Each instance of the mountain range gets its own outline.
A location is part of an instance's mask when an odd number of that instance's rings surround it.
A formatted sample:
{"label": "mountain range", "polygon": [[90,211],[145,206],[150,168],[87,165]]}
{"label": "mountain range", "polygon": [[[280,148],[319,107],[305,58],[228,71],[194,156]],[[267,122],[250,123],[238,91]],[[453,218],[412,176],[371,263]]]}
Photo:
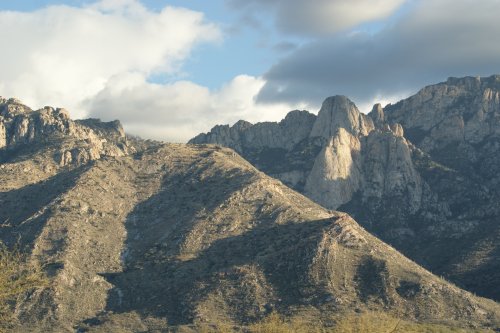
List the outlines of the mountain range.
{"label": "mountain range", "polygon": [[343,96],[330,97],[325,100],[317,116],[306,111],[292,111],[280,123],[259,123],[254,125],[241,121],[232,126],[216,126],[209,133],[196,136],[190,143],[216,143],[233,148],[260,170],[278,179],[325,207],[347,212],[368,230],[426,268],[449,279],[464,288],[486,297],[500,300],[500,194],[498,185],[500,180],[500,76],[451,78],[445,82],[423,88],[416,94],[393,105],[382,106],[377,104],[368,115],[361,113],[351,100]]}
{"label": "mountain range", "polygon": [[18,322],[10,328],[14,332],[137,332],[192,331],[204,324],[228,323],[238,329],[274,313],[334,325],[335,319],[347,313],[383,312],[419,322],[437,323],[468,328],[499,329],[500,325],[498,258],[498,153],[500,77],[454,79],[426,88],[411,98],[383,108],[377,104],[369,115],[364,115],[345,96],[328,97],[317,116],[305,111],[293,111],[280,123],[251,124],[241,121],[232,126],[219,126],[185,144],[169,144],[127,136],[118,121],[72,120],[66,110],[49,107],[34,111],[16,99],[0,99],[0,241],[10,248],[17,246],[27,252],[28,261],[43,268],[49,283],[22,294],[11,307]]}

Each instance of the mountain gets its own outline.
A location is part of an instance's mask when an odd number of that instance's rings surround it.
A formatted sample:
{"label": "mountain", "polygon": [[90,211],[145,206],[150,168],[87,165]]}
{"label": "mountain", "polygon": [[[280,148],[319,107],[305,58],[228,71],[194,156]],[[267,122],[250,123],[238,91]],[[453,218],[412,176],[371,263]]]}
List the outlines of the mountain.
{"label": "mountain", "polygon": [[[495,302],[477,297],[432,274],[367,232],[347,214],[326,209],[259,171],[231,149],[204,145],[167,144],[131,138],[125,135],[119,122],[104,123],[97,120],[72,121],[64,110],[49,108],[33,111],[18,101],[2,99],[0,105],[3,146],[0,150],[0,240],[7,245],[27,249],[31,261],[43,267],[49,280],[48,285],[23,295],[16,302],[14,310],[19,322],[14,332],[112,332],[165,331],[167,327],[202,323],[225,322],[241,325],[257,320],[272,312],[277,312],[290,316],[308,316],[319,322],[350,311],[381,311],[424,322],[440,322],[467,327],[500,327],[500,306]],[[360,115],[359,125],[354,133],[341,129],[338,139],[327,141],[330,146],[340,146],[374,124],[368,118]],[[313,118],[305,113],[296,113],[290,117]]]}
{"label": "mountain", "polygon": [[500,176],[500,76],[451,78],[445,82],[423,88],[416,94],[393,105],[382,106],[377,104],[368,115],[361,113],[351,100],[341,95],[326,98],[317,116],[306,111],[292,111],[279,123],[259,123],[254,125],[241,121],[233,126],[216,126],[208,133],[193,138],[189,143],[215,143],[233,148],[260,170],[292,187],[327,208],[348,212],[365,228],[431,271],[444,276],[464,288],[486,297],[500,300]]}

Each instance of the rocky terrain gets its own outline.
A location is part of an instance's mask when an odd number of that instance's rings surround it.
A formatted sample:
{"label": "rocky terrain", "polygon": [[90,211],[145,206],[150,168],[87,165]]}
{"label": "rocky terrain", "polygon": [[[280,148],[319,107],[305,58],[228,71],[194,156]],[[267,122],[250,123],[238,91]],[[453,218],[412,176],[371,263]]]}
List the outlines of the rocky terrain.
{"label": "rocky terrain", "polygon": [[[274,312],[290,316],[307,316],[326,323],[334,316],[351,311],[381,311],[423,322],[451,323],[455,326],[500,328],[500,306],[493,301],[477,297],[432,274],[367,232],[347,214],[326,209],[258,170],[231,149],[210,145],[161,144],[127,137],[118,122],[104,123],[97,120],[72,121],[64,110],[49,108],[33,111],[15,100],[2,100],[0,106],[3,146],[0,152],[0,240],[9,246],[17,244],[28,252],[31,261],[42,266],[49,280],[47,286],[23,294],[12,307],[19,322],[13,332],[130,332],[175,330],[199,323],[223,322],[238,326],[245,325]],[[327,138],[329,132],[307,123],[324,137],[299,139],[294,146],[304,144],[305,155],[317,150],[326,166],[331,155],[336,172],[344,172],[347,185],[357,189],[367,186],[364,176],[353,182],[348,171],[364,156],[363,147],[371,142],[361,136],[377,135],[372,143],[383,142],[393,151],[406,153],[411,145],[401,135],[401,128],[396,126],[375,132],[372,119],[356,113],[355,107],[346,119],[358,120],[356,127],[336,129],[334,138]],[[295,111],[280,127],[284,133],[301,133],[292,119],[315,119],[312,115]],[[351,151],[351,163],[335,159],[334,151]],[[329,101],[332,108],[349,101],[337,98]],[[392,183],[391,188],[405,188],[404,180]],[[316,162],[310,168],[320,171],[322,166]],[[424,188],[423,181],[414,185]]]}
{"label": "rocky terrain", "polygon": [[330,97],[325,100],[317,116],[306,111],[292,111],[279,123],[259,123],[254,125],[241,121],[233,126],[216,126],[208,133],[197,136],[190,143],[214,143],[233,148],[260,170],[292,187],[326,208],[348,212],[364,227],[434,273],[444,276],[464,288],[486,297],[500,299],[500,181],[500,76],[482,77],[450,78],[445,82],[423,88],[417,94],[394,105],[375,105],[368,115],[361,113],[349,99],[343,96]]}

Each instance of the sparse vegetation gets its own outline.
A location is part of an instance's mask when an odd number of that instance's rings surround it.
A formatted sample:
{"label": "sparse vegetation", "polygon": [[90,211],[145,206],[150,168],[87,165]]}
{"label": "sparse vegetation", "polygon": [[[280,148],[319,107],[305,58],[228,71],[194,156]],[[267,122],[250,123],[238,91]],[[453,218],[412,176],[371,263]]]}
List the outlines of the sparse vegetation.
{"label": "sparse vegetation", "polygon": [[200,328],[199,332],[211,332],[209,333],[222,332],[275,333],[458,333],[491,332],[486,330],[465,329],[443,325],[426,323],[417,323],[397,318],[386,313],[376,312],[367,312],[363,313],[355,313],[337,318],[333,327],[326,327],[319,322],[315,324],[295,318],[290,320],[276,313],[272,313],[261,321],[253,324],[247,327],[233,328],[229,325],[225,324],[220,324]]}
{"label": "sparse vegetation", "polygon": [[35,288],[42,286],[48,282],[40,267],[27,262],[26,257],[17,247],[13,249],[9,249],[4,244],[0,242],[0,332],[3,332],[14,324],[15,319],[13,315],[13,307],[18,296]]}

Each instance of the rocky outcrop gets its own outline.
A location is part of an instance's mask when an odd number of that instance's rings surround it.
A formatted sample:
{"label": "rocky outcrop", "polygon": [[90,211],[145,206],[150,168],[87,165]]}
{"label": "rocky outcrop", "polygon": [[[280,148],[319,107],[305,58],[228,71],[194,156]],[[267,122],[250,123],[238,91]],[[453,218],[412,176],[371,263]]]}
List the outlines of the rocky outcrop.
{"label": "rocky outcrop", "polygon": [[[253,125],[241,121],[232,126],[216,126],[211,132],[197,136],[189,143],[217,143],[236,149],[258,167],[304,193],[325,207],[335,209],[351,200],[356,192],[366,193],[365,198],[392,196],[404,186],[399,183],[409,179],[411,184],[420,184],[418,176],[412,167],[410,152],[403,137],[403,128],[398,124],[387,124],[384,119],[384,113],[380,105],[375,106],[369,117],[361,113],[352,101],[344,96],[332,96],[324,101],[317,117],[305,111],[292,111],[279,123],[260,123]],[[411,207],[419,207],[418,186],[414,191],[410,189],[408,197],[417,201],[410,203]],[[387,165],[387,158],[398,163],[393,167]],[[369,150],[380,150],[380,157]],[[282,166],[274,171],[272,164]],[[268,159],[270,163],[263,162],[264,158]],[[279,156],[285,156],[279,162]],[[304,163],[296,163],[302,159]],[[310,157],[310,162],[304,162]]]}
{"label": "rocky outcrop", "polygon": [[500,137],[500,76],[497,75],[485,78],[478,77],[450,78],[445,82],[423,88],[416,95],[392,105],[388,105],[384,110],[388,123],[398,122],[408,131],[410,140],[426,151],[431,152],[437,149],[442,149],[449,145],[462,143],[477,144],[489,137]]}
{"label": "rocky outcrop", "polygon": [[313,167],[307,178],[305,189],[305,194],[310,198],[328,208],[335,209],[351,200],[354,193],[358,191],[362,182],[361,165],[361,144],[359,139],[341,127],[337,131],[336,135],[330,138],[330,140],[320,153],[316,159]]}
{"label": "rocky outcrop", "polygon": [[422,192],[422,181],[420,175],[416,170],[412,158],[412,148],[402,134],[402,129],[400,125],[396,124],[388,131],[374,131],[369,135],[363,139],[362,149],[363,153],[363,167],[362,171],[363,179],[363,185],[360,192],[364,202],[376,200],[382,200],[384,196],[399,199],[410,214],[415,212],[420,208]]}
{"label": "rocky outcrop", "polygon": [[413,164],[410,146],[403,136],[403,131],[399,123],[392,126],[386,125],[385,130],[375,130],[363,137],[354,136],[342,128],[338,129],[337,133],[323,149],[316,159],[314,166],[308,176],[304,193],[313,200],[328,208],[335,209],[351,201],[355,193],[359,192],[363,202],[381,200],[386,196],[395,197],[402,196],[410,212],[415,212],[420,206],[422,191],[422,181]]}
{"label": "rocky outcrop", "polygon": [[367,117],[361,114],[352,102],[340,95],[326,99],[307,138],[290,148],[274,150],[263,147],[248,150],[248,143],[240,142],[242,155],[261,170],[279,179],[328,208],[345,210],[351,214],[364,226],[418,262],[459,284],[484,296],[500,299],[500,275],[500,262],[493,258],[500,252],[500,228],[497,222],[500,217],[498,205],[500,197],[500,76],[451,78],[444,82],[424,88],[414,95],[395,104],[384,107],[377,103]]}
{"label": "rocky outcrop", "polygon": [[367,135],[374,127],[372,120],[358,110],[354,103],[344,96],[334,96],[326,99],[323,103],[313,127],[309,135],[312,137],[322,137],[328,140],[336,134],[338,129],[342,128],[351,134],[356,136],[363,135]]}
{"label": "rocky outcrop", "polygon": [[227,125],[219,125],[214,127],[210,133],[205,134],[201,134],[191,140],[192,143],[207,143],[218,144],[224,146],[229,147],[239,152],[243,151],[242,150],[242,145],[244,141],[244,131],[252,126],[251,123],[241,120],[236,123],[231,127]]}
{"label": "rocky outcrop", "polygon": [[280,122],[266,122],[253,125],[245,121],[239,121],[232,126],[224,125],[215,126],[209,133],[199,135],[191,140],[190,143],[208,143],[219,144],[236,150],[241,153],[243,150],[269,148],[276,148],[291,149],[297,144],[309,136],[312,127],[316,119],[316,116],[306,111],[300,111],[296,110],[291,112]]}
{"label": "rocky outcrop", "polygon": [[[98,159],[102,156],[122,156],[134,150],[127,145],[127,140],[121,124],[117,121],[105,123],[95,119],[90,119],[82,121],[74,121],[70,119],[69,114],[65,109],[48,107],[35,111],[24,105],[15,99],[0,99],[0,148],[9,151],[17,149],[25,145],[31,145],[46,142],[56,143],[59,139],[59,144],[60,149],[53,155],[59,165],[64,166],[70,164],[80,165]],[[71,139],[69,146],[62,143]]]}
{"label": "rocky outcrop", "polygon": [[378,103],[373,106],[372,110],[368,115],[372,120],[374,123],[375,127],[380,127],[384,125],[385,123],[385,116],[383,108],[381,104],[379,103]]}

